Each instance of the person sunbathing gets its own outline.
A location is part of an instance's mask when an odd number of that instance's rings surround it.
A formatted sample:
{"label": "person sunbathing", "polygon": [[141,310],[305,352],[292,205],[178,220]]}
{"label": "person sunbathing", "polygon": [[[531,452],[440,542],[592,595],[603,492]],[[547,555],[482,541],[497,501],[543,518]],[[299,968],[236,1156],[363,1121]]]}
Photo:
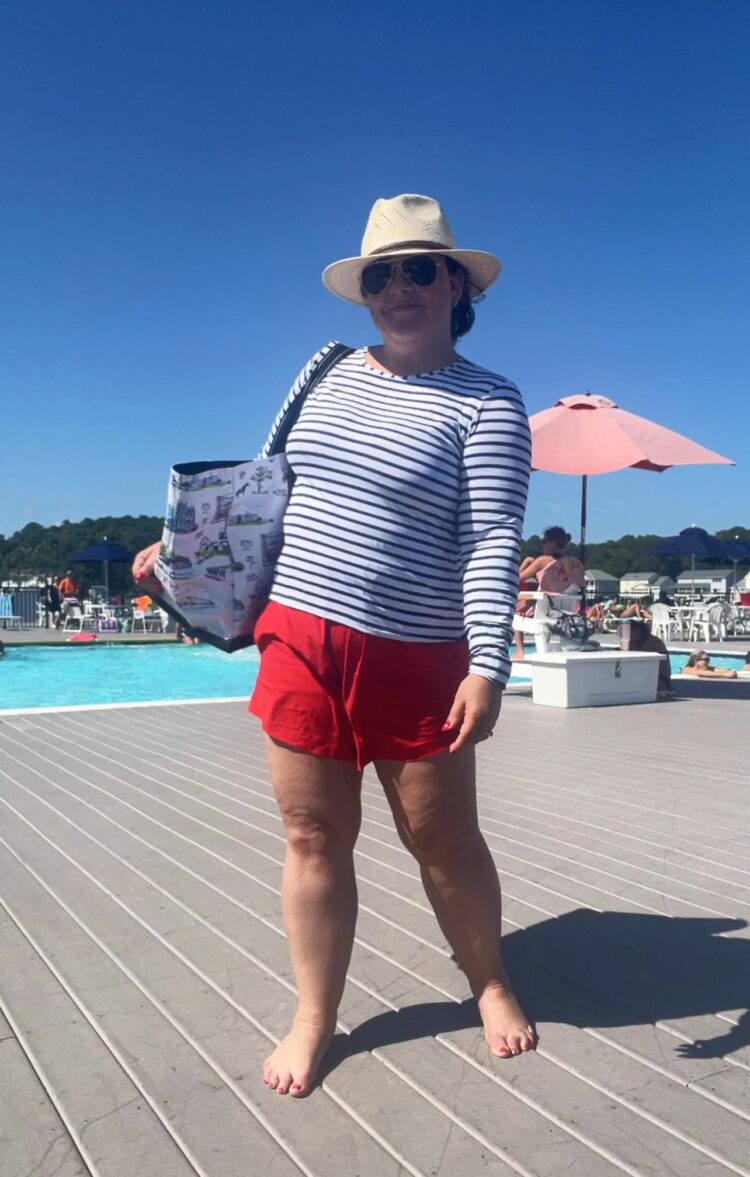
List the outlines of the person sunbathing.
{"label": "person sunbathing", "polygon": [[638,602],[630,602],[622,609],[618,615],[618,619],[622,620],[630,618],[634,618],[641,620],[650,621],[652,616],[648,611],[643,609]]}
{"label": "person sunbathing", "polygon": [[596,602],[586,609],[586,614],[588,619],[593,625],[596,630],[600,632],[605,629],[606,615],[603,606],[601,602]]}
{"label": "person sunbathing", "polygon": [[709,654],[702,650],[696,650],[691,653],[680,674],[704,678],[737,678],[737,671],[721,667],[711,667]]}

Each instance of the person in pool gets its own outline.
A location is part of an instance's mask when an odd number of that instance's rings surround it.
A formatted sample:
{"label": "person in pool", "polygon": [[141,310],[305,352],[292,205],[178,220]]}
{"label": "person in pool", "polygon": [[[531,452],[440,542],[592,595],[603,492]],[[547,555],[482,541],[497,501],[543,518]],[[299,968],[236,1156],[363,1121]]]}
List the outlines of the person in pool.
{"label": "person in pool", "polygon": [[[322,280],[332,294],[366,309],[383,341],[346,354],[319,382],[290,431],[285,453],[295,476],[269,602],[254,628],[261,663],[249,710],[261,719],[272,780],[287,839],[281,898],[299,1000],[290,1031],[264,1062],[263,1079],[270,1089],[297,1097],[307,1095],[335,1029],[353,944],[358,905],[353,853],[360,825],[362,768],[373,762],[401,840],[415,859],[435,915],[476,1000],[490,1052],[503,1059],[535,1048],[536,1034],[513,993],[501,956],[501,894],[496,868],[478,825],[474,746],[493,736],[511,667],[508,654],[518,587],[519,554],[531,456],[530,433],[521,395],[513,383],[459,355],[455,345],[474,323],[474,302],[499,274],[500,262],[485,251],[457,249],[442,206],[428,196],[405,194],[375,201],[358,255],[333,262]],[[133,576],[149,592],[159,548],[158,542],[135,557]],[[285,417],[282,409],[263,453],[267,453]]]}
{"label": "person in pool", "polygon": [[695,650],[690,655],[687,662],[681,671],[682,675],[705,678],[737,678],[737,671],[722,667],[714,667],[710,665],[710,657],[705,650]]}

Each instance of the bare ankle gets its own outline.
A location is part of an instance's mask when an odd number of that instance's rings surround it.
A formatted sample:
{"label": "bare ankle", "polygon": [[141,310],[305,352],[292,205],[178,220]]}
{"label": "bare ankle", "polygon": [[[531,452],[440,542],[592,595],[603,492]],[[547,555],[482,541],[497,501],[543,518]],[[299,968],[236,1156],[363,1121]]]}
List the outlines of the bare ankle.
{"label": "bare ankle", "polygon": [[335,1030],[336,1019],[336,1015],[328,1016],[324,1014],[312,1014],[305,1015],[297,1013],[293,1019],[293,1025],[300,1025],[306,1028],[317,1030],[322,1034],[331,1033]]}

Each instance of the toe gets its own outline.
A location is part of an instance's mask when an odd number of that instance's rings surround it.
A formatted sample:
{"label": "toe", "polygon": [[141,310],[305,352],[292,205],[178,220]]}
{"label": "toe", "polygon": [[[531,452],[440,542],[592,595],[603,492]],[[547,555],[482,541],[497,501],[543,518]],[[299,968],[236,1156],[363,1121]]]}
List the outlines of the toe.
{"label": "toe", "polygon": [[505,1038],[499,1036],[490,1046],[491,1052],[497,1056],[503,1058],[508,1058],[511,1054],[511,1050]]}

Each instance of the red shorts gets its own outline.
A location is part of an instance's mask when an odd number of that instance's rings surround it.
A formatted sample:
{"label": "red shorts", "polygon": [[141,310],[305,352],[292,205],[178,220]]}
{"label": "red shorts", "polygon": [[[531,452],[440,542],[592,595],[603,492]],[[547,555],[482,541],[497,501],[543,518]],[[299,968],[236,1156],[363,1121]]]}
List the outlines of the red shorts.
{"label": "red shorts", "polygon": [[261,719],[264,731],[271,737],[301,751],[330,758],[356,760],[359,768],[376,759],[420,760],[446,750],[454,736],[442,731],[459,684],[468,672],[468,644],[465,638],[453,642],[415,643],[370,635],[271,601],[256,623],[255,638],[262,659],[249,710]]}

